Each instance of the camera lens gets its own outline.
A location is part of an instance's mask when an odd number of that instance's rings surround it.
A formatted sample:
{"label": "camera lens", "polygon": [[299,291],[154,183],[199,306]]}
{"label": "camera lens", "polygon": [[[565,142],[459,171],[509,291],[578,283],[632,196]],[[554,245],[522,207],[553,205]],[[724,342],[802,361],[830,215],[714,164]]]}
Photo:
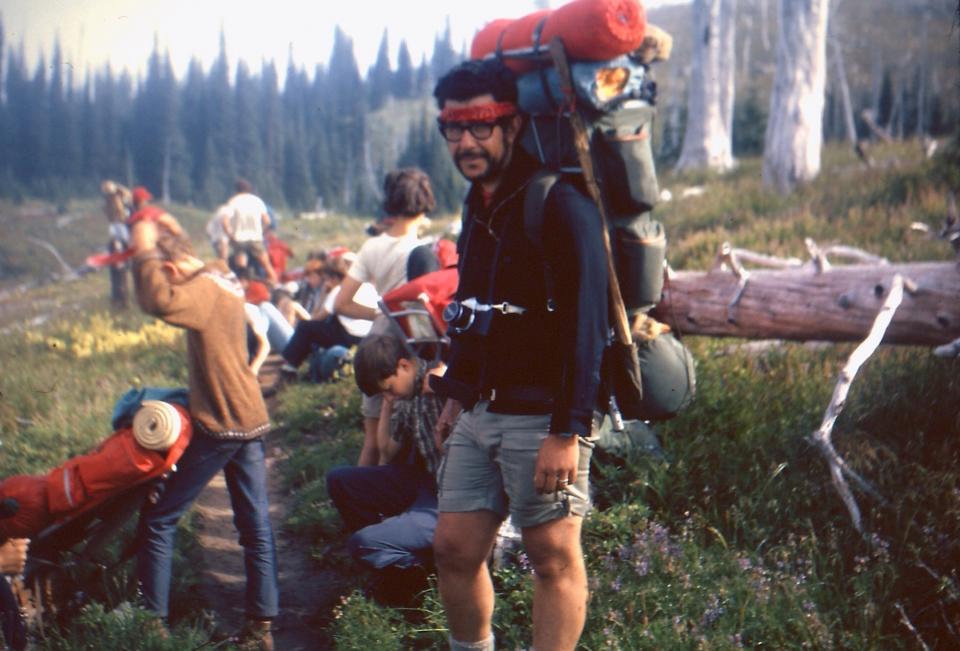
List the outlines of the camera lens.
{"label": "camera lens", "polygon": [[442,317],[445,322],[451,324],[457,320],[462,313],[462,307],[458,301],[451,301],[444,309],[442,313]]}

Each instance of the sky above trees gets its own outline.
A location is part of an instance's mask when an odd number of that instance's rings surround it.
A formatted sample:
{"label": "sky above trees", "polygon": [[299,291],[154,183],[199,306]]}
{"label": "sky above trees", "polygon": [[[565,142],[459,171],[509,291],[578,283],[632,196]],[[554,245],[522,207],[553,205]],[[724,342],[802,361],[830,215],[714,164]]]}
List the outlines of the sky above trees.
{"label": "sky above trees", "polygon": [[[455,48],[467,46],[475,31],[494,18],[521,16],[541,6],[564,4],[558,0],[413,0],[408,2],[385,0],[310,2],[291,0],[245,3],[226,0],[3,0],[0,9],[9,47],[18,47],[23,42],[27,63],[33,65],[42,53],[51,53],[54,40],[59,36],[65,61],[81,74],[89,67],[98,68],[108,60],[114,68],[142,73],[157,38],[161,51],[169,50],[176,73],[184,74],[192,57],[196,57],[207,67],[218,55],[220,29],[225,33],[230,58],[258,66],[264,58],[285,67],[291,50],[296,63],[309,66],[330,59],[337,25],[353,40],[356,59],[362,71],[374,63],[384,29],[389,31],[392,62],[395,66],[399,41],[406,40],[415,65],[432,51],[435,35],[444,32],[448,19]],[[651,7],[684,0],[646,0],[643,5]]]}

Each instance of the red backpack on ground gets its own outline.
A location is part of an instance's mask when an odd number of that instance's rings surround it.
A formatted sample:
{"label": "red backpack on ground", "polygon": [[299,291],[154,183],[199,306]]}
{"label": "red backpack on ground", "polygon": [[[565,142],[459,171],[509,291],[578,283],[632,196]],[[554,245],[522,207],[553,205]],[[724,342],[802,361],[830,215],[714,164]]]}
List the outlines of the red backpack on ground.
{"label": "red backpack on ground", "polygon": [[43,476],[14,476],[0,482],[0,500],[12,498],[18,502],[18,510],[13,517],[0,520],[0,541],[10,538],[32,537],[50,525],[75,517],[97,506],[106,500],[133,487],[168,473],[182,456],[192,437],[192,426],[188,411],[179,405],[174,405],[181,417],[181,429],[176,443],[164,453],[143,448],[135,440],[132,427],[120,428],[90,453],[73,458]]}

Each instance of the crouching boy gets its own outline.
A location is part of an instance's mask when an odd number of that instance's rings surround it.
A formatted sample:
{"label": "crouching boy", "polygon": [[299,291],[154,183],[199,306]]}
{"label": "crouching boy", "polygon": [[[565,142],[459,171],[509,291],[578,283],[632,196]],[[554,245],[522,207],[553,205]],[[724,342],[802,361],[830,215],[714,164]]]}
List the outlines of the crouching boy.
{"label": "crouching boy", "polygon": [[390,603],[407,601],[418,583],[422,586],[432,563],[432,541],[437,518],[437,489],[435,475],[440,457],[433,434],[441,403],[425,383],[428,373],[435,372],[408,350],[403,341],[393,335],[371,335],[360,344],[354,359],[355,376],[358,386],[368,396],[382,393],[384,398],[376,436],[381,465],[334,468],[327,476],[328,493],[347,527],[354,532],[347,543],[351,554],[358,562],[380,572],[375,595]]}
{"label": "crouching boy", "polygon": [[194,427],[194,436],[158,502],[146,511],[141,520],[141,543],[137,569],[145,605],[162,619],[167,617],[174,539],[179,518],[216,473],[224,472],[245,561],[246,577],[245,611],[247,620],[243,637],[256,648],[272,650],[271,620],[278,614],[276,552],[268,511],[264,437],[271,426],[256,377],[247,362],[243,289],[221,261],[208,266],[196,258],[185,236],[175,236],[150,221],[139,221],[133,227],[135,286],[139,303],[146,312],[186,330],[189,383],[189,405]]}

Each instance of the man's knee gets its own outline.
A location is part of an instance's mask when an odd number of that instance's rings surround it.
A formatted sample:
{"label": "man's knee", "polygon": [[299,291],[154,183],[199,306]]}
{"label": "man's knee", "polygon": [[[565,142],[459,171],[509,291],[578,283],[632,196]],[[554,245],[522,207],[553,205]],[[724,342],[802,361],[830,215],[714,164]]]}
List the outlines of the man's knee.
{"label": "man's knee", "polygon": [[479,539],[475,532],[444,526],[438,523],[433,542],[433,551],[436,564],[442,570],[464,572],[475,571],[484,564],[490,552],[490,546]]}
{"label": "man's knee", "polygon": [[335,505],[343,502],[343,500],[349,497],[349,490],[352,467],[346,466],[339,466],[327,472],[326,479],[326,486],[328,495]]}
{"label": "man's knee", "polygon": [[574,516],[524,530],[523,535],[525,549],[538,578],[549,581],[581,573],[583,566],[583,559],[580,538],[580,520]]}

